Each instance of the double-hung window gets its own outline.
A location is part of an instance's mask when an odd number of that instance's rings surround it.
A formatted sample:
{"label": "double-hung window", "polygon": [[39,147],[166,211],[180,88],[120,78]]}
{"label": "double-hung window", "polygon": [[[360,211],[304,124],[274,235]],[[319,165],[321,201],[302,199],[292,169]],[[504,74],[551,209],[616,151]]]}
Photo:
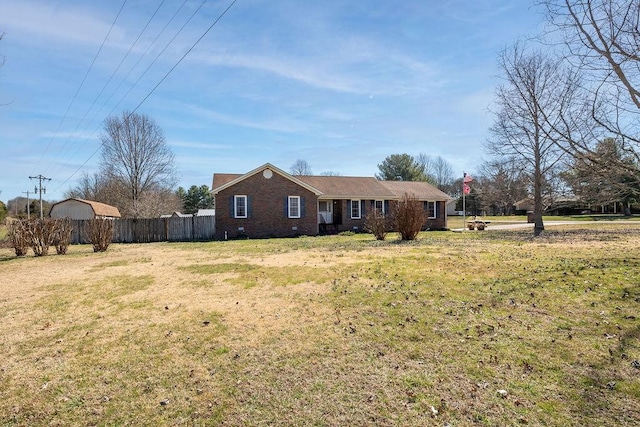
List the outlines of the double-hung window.
{"label": "double-hung window", "polygon": [[351,219],[361,219],[361,200],[351,200]]}
{"label": "double-hung window", "polygon": [[427,202],[427,206],[428,216],[429,219],[433,219],[436,218],[437,211],[436,208],[436,202]]}
{"label": "double-hung window", "polygon": [[375,200],[375,210],[380,213],[384,215],[385,213],[384,205],[384,201],[382,200]]}
{"label": "double-hung window", "polygon": [[300,196],[289,196],[288,199],[288,217],[291,218],[300,218],[301,216],[301,211]]}
{"label": "double-hung window", "polygon": [[234,195],[234,218],[248,218],[247,211],[247,195]]}

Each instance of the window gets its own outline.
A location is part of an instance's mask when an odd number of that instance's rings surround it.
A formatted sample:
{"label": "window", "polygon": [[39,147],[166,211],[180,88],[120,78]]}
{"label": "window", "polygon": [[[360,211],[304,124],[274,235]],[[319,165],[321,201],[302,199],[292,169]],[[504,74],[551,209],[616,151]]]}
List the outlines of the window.
{"label": "window", "polygon": [[385,214],[384,201],[382,200],[375,200],[375,210],[380,213]]}
{"label": "window", "polygon": [[234,218],[248,218],[247,211],[247,195],[234,195]]}
{"label": "window", "polygon": [[360,219],[361,217],[361,201],[359,200],[351,200],[351,219]]}
{"label": "window", "polygon": [[289,196],[288,199],[288,217],[291,218],[299,218],[301,217],[300,213],[301,211],[300,200],[300,196]]}
{"label": "window", "polygon": [[426,202],[426,206],[428,214],[428,218],[431,219],[436,218],[437,211],[436,207],[436,203],[438,202]]}

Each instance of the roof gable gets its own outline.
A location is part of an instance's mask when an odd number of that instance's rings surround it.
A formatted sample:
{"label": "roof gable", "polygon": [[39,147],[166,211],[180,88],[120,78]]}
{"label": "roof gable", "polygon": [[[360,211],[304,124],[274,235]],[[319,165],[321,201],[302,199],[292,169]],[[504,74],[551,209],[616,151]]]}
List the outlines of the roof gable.
{"label": "roof gable", "polygon": [[268,169],[269,170],[293,182],[317,195],[322,195],[321,191],[292,175],[268,163],[263,165],[243,175],[225,174],[214,174],[212,193],[215,195],[221,191],[230,187],[244,180]]}

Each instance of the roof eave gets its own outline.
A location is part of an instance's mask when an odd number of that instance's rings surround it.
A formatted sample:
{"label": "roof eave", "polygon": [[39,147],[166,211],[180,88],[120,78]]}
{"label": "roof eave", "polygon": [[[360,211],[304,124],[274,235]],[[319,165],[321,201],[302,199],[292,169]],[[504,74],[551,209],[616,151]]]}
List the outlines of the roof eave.
{"label": "roof eave", "polygon": [[221,186],[212,190],[212,193],[215,195],[224,190],[266,169],[269,169],[278,174],[315,194],[317,197],[323,194],[320,190],[298,179],[294,176],[280,169],[269,163],[263,165]]}

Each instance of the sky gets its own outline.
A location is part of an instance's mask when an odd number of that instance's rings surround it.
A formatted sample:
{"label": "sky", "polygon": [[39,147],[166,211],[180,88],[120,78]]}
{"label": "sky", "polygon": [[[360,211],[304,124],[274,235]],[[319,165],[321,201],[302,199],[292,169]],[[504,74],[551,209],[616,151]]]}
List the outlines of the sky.
{"label": "sky", "polygon": [[530,0],[406,0],[399,2],[372,0],[276,0],[163,0],[0,0],[0,60],[5,57],[0,72],[0,200],[6,201],[33,191],[39,175],[47,178],[45,200],[60,201],[84,173],[92,174],[98,170],[104,119],[131,110],[151,117],[163,131],[179,172],[179,186],[211,185],[213,173],[245,173],[268,162],[286,171],[299,159],[307,161],[314,174],[331,172],[346,176],[375,176],[379,164],[391,154],[440,156],[451,164],[456,175],[474,171],[481,163],[492,120],[490,108],[499,79],[497,53],[517,40],[541,33],[542,17]]}

